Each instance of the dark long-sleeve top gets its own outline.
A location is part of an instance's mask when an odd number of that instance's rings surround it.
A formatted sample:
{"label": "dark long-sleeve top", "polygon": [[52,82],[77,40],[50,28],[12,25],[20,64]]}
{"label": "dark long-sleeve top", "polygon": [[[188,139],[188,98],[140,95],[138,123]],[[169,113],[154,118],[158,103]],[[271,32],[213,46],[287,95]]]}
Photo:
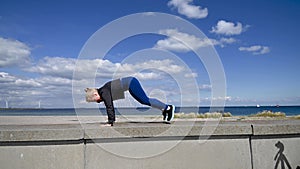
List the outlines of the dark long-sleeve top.
{"label": "dark long-sleeve top", "polygon": [[113,123],[115,120],[115,111],[113,103],[114,100],[123,99],[125,98],[124,94],[124,90],[120,79],[115,79],[117,80],[110,81],[106,83],[100,88],[98,90],[98,94],[100,95],[101,99],[104,103],[105,104],[108,117],[108,121],[109,123]]}

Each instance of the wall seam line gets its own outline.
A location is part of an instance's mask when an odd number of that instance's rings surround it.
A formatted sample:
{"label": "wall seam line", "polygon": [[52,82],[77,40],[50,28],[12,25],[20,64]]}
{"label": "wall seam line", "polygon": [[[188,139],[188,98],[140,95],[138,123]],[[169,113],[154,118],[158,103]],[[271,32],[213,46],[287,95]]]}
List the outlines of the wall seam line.
{"label": "wall seam line", "polygon": [[250,159],[251,169],[254,169],[254,166],[253,157],[254,159],[253,154],[252,139],[253,134],[254,136],[254,131],[253,124],[251,124],[251,131],[252,133],[249,137],[249,141],[250,155]]}

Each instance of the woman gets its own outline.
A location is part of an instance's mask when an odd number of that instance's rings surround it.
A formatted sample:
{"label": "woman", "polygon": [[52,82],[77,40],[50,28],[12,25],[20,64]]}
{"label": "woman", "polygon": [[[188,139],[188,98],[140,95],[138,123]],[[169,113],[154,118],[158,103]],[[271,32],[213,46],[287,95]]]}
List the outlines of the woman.
{"label": "woman", "polygon": [[107,122],[111,127],[115,121],[115,112],[113,102],[114,100],[123,99],[125,98],[124,93],[124,92],[128,90],[131,95],[140,103],[146,105],[162,110],[163,118],[163,120],[167,120],[169,124],[174,117],[175,106],[173,105],[168,105],[154,98],[149,98],[144,91],[139,82],[135,77],[124,77],[126,78],[122,78],[110,81],[106,83],[100,88],[99,89],[93,88],[87,88],[85,89],[86,95],[86,101],[89,102],[95,102],[99,103],[103,101],[106,107],[108,118],[108,122]]}

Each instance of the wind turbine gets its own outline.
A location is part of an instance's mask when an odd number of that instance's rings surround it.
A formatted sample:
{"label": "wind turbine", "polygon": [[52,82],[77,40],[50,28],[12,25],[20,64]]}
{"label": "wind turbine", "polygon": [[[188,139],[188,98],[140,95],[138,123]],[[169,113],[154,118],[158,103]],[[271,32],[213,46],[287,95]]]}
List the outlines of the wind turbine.
{"label": "wind turbine", "polygon": [[8,101],[7,99],[5,100],[6,104],[6,108],[9,108]]}
{"label": "wind turbine", "polygon": [[41,100],[39,100],[38,108],[40,109],[41,107]]}

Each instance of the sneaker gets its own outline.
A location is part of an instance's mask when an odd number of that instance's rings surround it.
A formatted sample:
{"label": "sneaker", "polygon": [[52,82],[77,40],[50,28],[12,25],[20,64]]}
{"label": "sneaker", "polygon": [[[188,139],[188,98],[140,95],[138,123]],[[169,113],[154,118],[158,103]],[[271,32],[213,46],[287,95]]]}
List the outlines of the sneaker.
{"label": "sneaker", "polygon": [[174,105],[168,105],[168,109],[166,110],[165,110],[168,115],[167,120],[167,122],[171,122],[172,121],[174,117],[175,107]]}
{"label": "sneaker", "polygon": [[167,111],[165,110],[167,109],[163,110],[162,115],[163,113],[163,121],[166,121],[167,115]]}
{"label": "sneaker", "polygon": [[107,122],[102,126],[108,127],[109,126],[113,126],[115,124],[112,122]]}

